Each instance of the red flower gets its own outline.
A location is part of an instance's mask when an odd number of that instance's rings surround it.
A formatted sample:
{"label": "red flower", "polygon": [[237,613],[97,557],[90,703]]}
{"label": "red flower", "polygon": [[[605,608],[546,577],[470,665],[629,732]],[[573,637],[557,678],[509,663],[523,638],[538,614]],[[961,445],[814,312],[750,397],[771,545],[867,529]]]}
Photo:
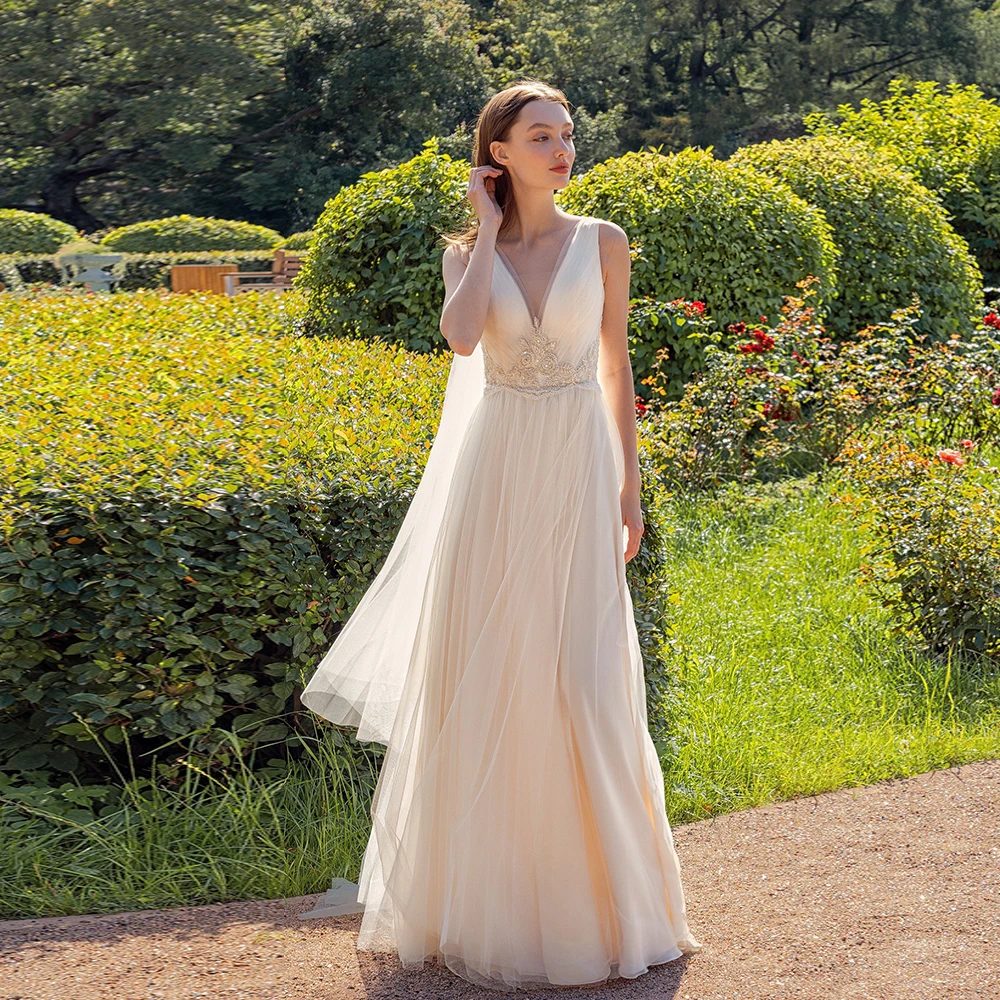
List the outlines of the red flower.
{"label": "red flower", "polygon": [[969,451],[975,448],[975,442],[969,439],[963,439],[958,442],[960,447],[968,451]]}
{"label": "red flower", "polygon": [[797,351],[793,350],[792,355],[795,360],[801,363],[807,363],[807,359],[799,354]]}
{"label": "red flower", "polygon": [[636,397],[635,405],[637,414],[641,416],[646,413],[648,408],[644,401],[643,401],[641,397],[637,396]]}
{"label": "red flower", "polygon": [[705,309],[705,303],[699,300],[691,303],[691,308],[695,310],[700,315],[704,313]]}
{"label": "red flower", "polygon": [[937,457],[944,462],[958,466],[965,465],[965,460],[958,451],[951,449],[942,449],[937,452]]}
{"label": "red flower", "polygon": [[993,405],[1000,406],[1000,388],[997,388],[994,392],[991,400]]}
{"label": "red flower", "polygon": [[762,314],[759,318],[760,322],[767,322],[767,317],[763,315]]}
{"label": "red flower", "polygon": [[984,324],[1000,329],[1000,317],[995,311],[991,311],[983,317]]}
{"label": "red flower", "polygon": [[746,331],[746,325],[743,321],[730,324],[727,326],[728,331],[740,336],[744,335]]}
{"label": "red flower", "polygon": [[766,331],[757,329],[750,333],[755,343],[747,344],[742,344],[737,347],[742,353],[762,353],[772,349],[776,343],[775,338],[768,334]]}

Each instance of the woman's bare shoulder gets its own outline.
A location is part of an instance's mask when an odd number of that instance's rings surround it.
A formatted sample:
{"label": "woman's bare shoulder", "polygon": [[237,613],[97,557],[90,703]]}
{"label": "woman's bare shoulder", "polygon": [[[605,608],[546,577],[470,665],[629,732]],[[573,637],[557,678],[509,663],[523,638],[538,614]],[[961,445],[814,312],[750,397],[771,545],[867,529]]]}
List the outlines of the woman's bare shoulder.
{"label": "woman's bare shoulder", "polygon": [[599,238],[602,244],[610,245],[614,245],[616,241],[628,245],[628,236],[624,229],[614,222],[609,220],[596,218],[594,220],[599,228]]}
{"label": "woman's bare shoulder", "polygon": [[609,266],[614,267],[616,261],[622,260],[623,267],[625,260],[629,259],[629,242],[627,233],[617,224],[609,220],[598,219],[598,244],[599,254],[603,277],[607,277]]}

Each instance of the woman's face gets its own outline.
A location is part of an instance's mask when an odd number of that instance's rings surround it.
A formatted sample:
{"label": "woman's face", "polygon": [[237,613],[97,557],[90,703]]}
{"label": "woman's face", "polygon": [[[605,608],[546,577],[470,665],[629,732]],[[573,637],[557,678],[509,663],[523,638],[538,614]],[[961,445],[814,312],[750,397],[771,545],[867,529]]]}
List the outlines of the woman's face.
{"label": "woman's face", "polygon": [[496,141],[491,144],[491,149],[499,164],[509,172],[513,180],[525,187],[540,187],[548,190],[561,189],[568,182],[575,156],[572,120],[563,104],[534,99],[524,106],[512,126],[509,138],[503,142]]}

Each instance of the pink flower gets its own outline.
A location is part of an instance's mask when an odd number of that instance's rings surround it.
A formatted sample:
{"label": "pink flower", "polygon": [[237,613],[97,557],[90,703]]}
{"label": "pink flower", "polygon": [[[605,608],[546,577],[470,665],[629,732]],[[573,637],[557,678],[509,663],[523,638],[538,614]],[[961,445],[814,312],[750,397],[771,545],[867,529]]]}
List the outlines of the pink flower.
{"label": "pink flower", "polygon": [[994,392],[991,400],[993,405],[1000,406],[1000,388],[997,388]]}
{"label": "pink flower", "polygon": [[970,451],[975,448],[976,444],[975,442],[969,439],[963,439],[958,442],[960,447],[967,451]]}
{"label": "pink flower", "polygon": [[937,452],[937,457],[944,462],[957,466],[961,466],[965,464],[965,460],[958,451],[951,449],[942,449]]}

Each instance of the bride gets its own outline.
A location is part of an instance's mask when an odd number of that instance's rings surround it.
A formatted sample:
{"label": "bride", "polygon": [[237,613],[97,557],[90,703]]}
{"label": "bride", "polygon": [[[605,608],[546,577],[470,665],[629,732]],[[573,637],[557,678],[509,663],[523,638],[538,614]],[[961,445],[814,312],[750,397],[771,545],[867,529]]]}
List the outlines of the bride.
{"label": "bride", "polygon": [[568,183],[575,155],[568,101],[560,90],[526,79],[494,95],[479,114],[467,195],[479,224],[444,238],[441,332],[454,352],[440,422],[423,476],[384,565],[322,660],[301,699],[311,710],[387,747],[372,802],[372,828],[355,891],[362,917],[357,949],[395,952],[406,969],[434,959],[474,984],[501,990],[632,978],[702,947],[688,928],[679,864],[666,814],[663,775],[647,725],[643,663],[624,566],[637,553],[643,531],[632,373],[626,340],[630,261],[627,234],[613,223],[560,211],[552,195]]}

